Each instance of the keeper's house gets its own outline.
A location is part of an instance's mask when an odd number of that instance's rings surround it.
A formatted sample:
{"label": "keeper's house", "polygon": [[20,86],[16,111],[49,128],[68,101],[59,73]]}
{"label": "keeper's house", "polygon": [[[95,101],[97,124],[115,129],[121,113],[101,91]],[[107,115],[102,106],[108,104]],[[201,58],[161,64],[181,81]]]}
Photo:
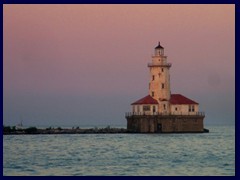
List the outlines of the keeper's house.
{"label": "keeper's house", "polygon": [[167,56],[164,55],[164,49],[159,43],[157,47],[155,47],[155,53],[152,57],[152,62],[147,65],[150,69],[149,94],[146,96],[131,104],[132,106],[132,112],[127,112],[125,116],[127,120],[127,128],[130,132],[149,133],[160,133],[195,132],[204,132],[204,128],[203,121],[205,116],[203,112],[199,112],[199,104],[196,102],[180,94],[170,94],[170,76],[169,71],[171,64],[167,62]]}

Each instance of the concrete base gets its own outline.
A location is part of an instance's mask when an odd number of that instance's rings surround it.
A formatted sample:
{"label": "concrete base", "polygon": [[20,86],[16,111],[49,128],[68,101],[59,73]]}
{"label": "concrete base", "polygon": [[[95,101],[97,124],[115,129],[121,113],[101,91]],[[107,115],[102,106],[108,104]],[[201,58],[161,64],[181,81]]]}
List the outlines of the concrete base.
{"label": "concrete base", "polygon": [[133,116],[128,116],[126,117],[127,121],[127,129],[129,132],[142,133],[202,133],[204,132],[203,121],[205,116],[196,115],[131,115]]}

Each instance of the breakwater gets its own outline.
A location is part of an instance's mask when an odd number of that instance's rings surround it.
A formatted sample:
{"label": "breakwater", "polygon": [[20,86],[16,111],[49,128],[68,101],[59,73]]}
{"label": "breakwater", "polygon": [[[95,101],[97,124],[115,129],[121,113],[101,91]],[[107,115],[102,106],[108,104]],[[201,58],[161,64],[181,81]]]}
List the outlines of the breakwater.
{"label": "breakwater", "polygon": [[4,127],[3,130],[3,134],[6,135],[13,135],[32,134],[95,134],[102,133],[100,134],[109,133],[127,133],[131,132],[124,128],[112,128],[108,127],[104,128],[90,128],[86,129],[84,128],[80,128],[66,129],[58,127],[59,128],[53,128],[39,129],[35,127],[31,127],[24,129],[17,129],[13,127]]}
{"label": "breakwater", "polygon": [[[110,126],[109,126],[105,128],[87,128],[89,129],[83,128],[74,128],[70,129],[58,127],[59,128],[53,128],[39,129],[35,127],[31,127],[23,129],[16,129],[15,127],[11,127],[7,126],[8,127],[3,127],[3,134],[6,135],[14,135],[41,134],[108,134],[127,133],[140,133],[128,129],[122,128],[110,128]],[[201,132],[177,132],[160,132],[163,133],[205,133],[209,133],[209,129],[205,129]]]}

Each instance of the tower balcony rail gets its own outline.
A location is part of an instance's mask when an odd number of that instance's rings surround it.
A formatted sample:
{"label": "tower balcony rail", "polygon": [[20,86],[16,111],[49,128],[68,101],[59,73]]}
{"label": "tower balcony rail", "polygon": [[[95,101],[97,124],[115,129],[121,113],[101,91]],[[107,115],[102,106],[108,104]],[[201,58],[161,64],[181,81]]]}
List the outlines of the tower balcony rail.
{"label": "tower balcony rail", "polygon": [[172,64],[170,63],[164,63],[158,62],[160,63],[148,63],[148,67],[171,67]]}
{"label": "tower balcony rail", "polygon": [[170,115],[177,116],[205,116],[205,113],[203,112],[196,112],[180,113],[182,112],[178,113],[175,113],[171,112],[173,113],[167,112],[169,113],[165,112],[164,113],[160,112],[156,112],[154,113],[150,112],[152,113],[146,112],[126,112],[125,115],[125,117],[140,116],[172,116]]}

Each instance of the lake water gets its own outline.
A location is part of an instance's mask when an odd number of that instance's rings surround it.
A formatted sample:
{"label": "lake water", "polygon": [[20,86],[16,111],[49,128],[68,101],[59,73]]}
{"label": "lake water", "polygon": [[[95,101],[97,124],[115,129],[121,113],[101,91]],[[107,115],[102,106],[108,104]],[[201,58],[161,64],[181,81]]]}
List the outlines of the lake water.
{"label": "lake water", "polygon": [[90,134],[60,135],[3,135],[3,176],[34,175],[39,175],[43,176],[48,175],[70,176],[91,175],[137,175],[142,176],[146,175],[155,176],[167,176],[196,175],[194,176],[205,175],[235,175],[235,126],[209,126],[210,133],[198,134]]}

